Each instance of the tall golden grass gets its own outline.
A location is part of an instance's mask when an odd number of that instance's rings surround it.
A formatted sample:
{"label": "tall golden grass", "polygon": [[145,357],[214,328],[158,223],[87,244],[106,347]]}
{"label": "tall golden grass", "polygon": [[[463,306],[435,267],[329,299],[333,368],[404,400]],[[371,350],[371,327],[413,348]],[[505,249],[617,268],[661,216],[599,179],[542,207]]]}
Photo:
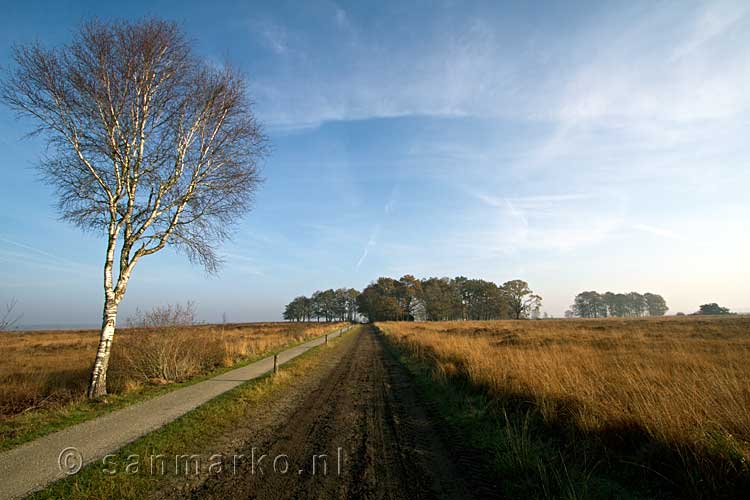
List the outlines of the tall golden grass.
{"label": "tall golden grass", "polygon": [[[340,325],[328,323],[256,323],[250,324],[206,325],[183,327],[168,327],[156,329],[140,328],[118,329],[113,346],[108,379],[109,392],[116,394],[139,391],[144,385],[182,381],[221,367],[228,367],[243,360],[258,356],[288,344],[320,335]],[[98,331],[55,331],[9,332],[0,335],[0,418],[40,408],[57,407],[83,398],[98,340]]]}
{"label": "tall golden grass", "polygon": [[[750,317],[704,318],[697,317],[675,318],[417,323],[389,322],[378,324],[390,339],[417,359],[430,364],[437,379],[461,379],[498,401],[525,401],[547,423],[574,427],[582,434],[601,437],[636,429],[653,442],[666,446],[695,466],[703,463],[708,469],[729,467],[739,474],[748,473],[747,465],[750,453]],[[708,456],[726,458],[726,464],[705,463]]]}

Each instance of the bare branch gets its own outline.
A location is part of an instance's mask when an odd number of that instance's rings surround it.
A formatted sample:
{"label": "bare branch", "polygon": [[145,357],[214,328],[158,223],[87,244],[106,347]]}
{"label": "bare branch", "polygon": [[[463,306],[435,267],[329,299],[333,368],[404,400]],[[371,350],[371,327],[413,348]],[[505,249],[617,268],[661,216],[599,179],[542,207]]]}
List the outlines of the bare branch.
{"label": "bare branch", "polygon": [[0,331],[5,331],[14,329],[18,324],[23,315],[15,313],[15,309],[18,303],[17,299],[14,298],[5,304],[4,309],[0,314]]}

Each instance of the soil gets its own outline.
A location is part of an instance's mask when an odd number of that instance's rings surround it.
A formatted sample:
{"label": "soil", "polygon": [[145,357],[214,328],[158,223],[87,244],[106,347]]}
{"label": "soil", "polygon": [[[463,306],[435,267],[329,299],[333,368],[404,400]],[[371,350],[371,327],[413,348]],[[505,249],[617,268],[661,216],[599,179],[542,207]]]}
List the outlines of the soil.
{"label": "soil", "polygon": [[219,474],[204,473],[163,496],[221,499],[232,498],[283,499],[338,499],[355,498],[374,499],[493,498],[497,491],[484,465],[439,416],[436,404],[425,399],[406,368],[397,360],[374,328],[363,326],[332,345],[305,377],[263,403],[263,408],[249,409],[247,423],[213,445],[233,454]]}

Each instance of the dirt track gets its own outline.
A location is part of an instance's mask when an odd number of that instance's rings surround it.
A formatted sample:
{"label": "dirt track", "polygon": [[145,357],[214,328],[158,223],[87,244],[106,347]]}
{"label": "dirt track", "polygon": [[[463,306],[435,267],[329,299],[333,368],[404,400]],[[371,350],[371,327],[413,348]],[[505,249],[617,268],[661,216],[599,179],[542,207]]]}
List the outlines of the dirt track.
{"label": "dirt track", "polygon": [[288,396],[289,404],[278,404],[252,425],[262,424],[262,420],[273,420],[273,432],[257,432],[237,450],[248,458],[238,461],[234,473],[211,476],[191,492],[194,498],[256,498],[263,499],[342,498],[410,499],[429,498],[464,498],[487,497],[491,492],[482,481],[465,449],[457,451],[456,438],[452,439],[428,404],[421,399],[404,367],[384,348],[382,339],[372,328],[363,328],[332,349],[327,363],[317,368],[309,387],[301,387],[299,397]]}

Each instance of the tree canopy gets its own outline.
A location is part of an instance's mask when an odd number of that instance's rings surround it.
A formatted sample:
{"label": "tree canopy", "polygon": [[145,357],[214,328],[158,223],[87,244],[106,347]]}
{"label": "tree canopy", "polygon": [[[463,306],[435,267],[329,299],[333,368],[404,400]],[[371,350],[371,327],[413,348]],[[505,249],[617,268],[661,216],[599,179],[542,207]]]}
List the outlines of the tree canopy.
{"label": "tree canopy", "polygon": [[357,315],[356,300],[359,294],[358,290],[341,288],[336,290],[331,289],[323,291],[316,291],[311,297],[299,296],[286,305],[283,315],[284,319],[290,321],[311,321],[314,317],[318,322],[322,319],[327,322],[336,321],[354,321]]}
{"label": "tree canopy", "polygon": [[500,287],[492,282],[479,279],[471,279],[461,276],[454,278],[432,278],[418,279],[411,275],[404,275],[399,279],[380,277],[369,285],[360,293],[352,289],[341,289],[315,292],[311,298],[297,297],[285,307],[284,318],[293,321],[308,321],[314,318],[328,321],[362,319],[369,321],[402,321],[425,320],[431,321],[516,319],[532,317],[538,314],[542,298],[531,291],[527,283],[520,280],[508,281]]}
{"label": "tree canopy", "polygon": [[661,295],[650,293],[641,294],[637,292],[619,293],[608,292],[601,294],[595,291],[583,291],[576,296],[568,316],[575,316],[585,318],[624,317],[638,317],[646,315],[653,316],[663,316],[668,309],[665,299]]}
{"label": "tree canopy", "polygon": [[699,310],[694,314],[701,315],[727,315],[732,314],[728,308],[719,306],[717,303],[708,303],[700,306]]}

